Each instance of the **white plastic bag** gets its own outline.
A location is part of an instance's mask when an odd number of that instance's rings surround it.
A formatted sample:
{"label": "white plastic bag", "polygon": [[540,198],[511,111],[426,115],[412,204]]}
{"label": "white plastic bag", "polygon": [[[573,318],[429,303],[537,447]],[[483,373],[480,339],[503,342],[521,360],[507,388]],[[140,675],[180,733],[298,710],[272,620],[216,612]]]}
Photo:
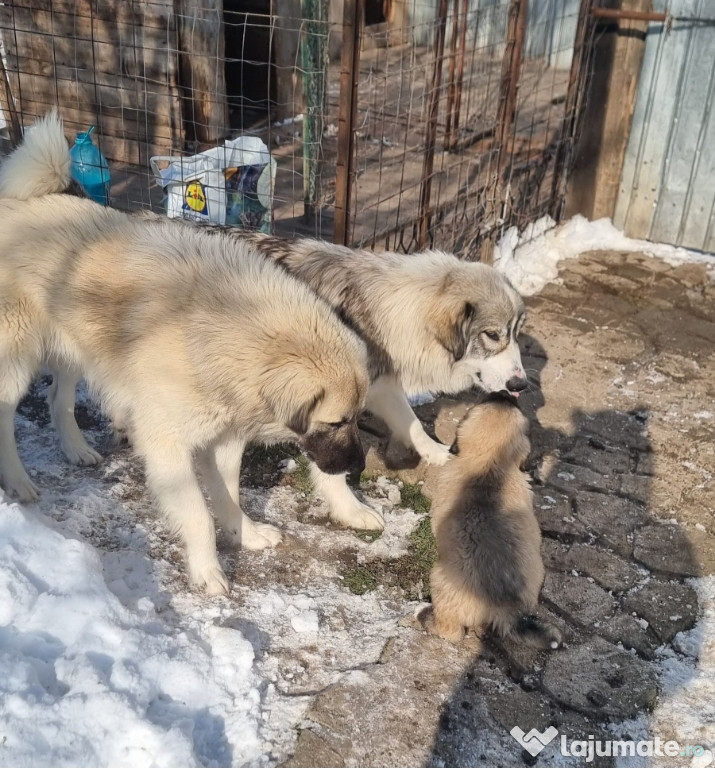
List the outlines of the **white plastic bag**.
{"label": "white plastic bag", "polygon": [[169,218],[183,218],[223,225],[228,224],[259,229],[266,232],[270,231],[272,202],[276,165],[264,143],[257,137],[244,136],[225,142],[223,146],[210,149],[191,157],[161,156],[152,157],[150,162],[153,171],[165,194],[165,208]]}

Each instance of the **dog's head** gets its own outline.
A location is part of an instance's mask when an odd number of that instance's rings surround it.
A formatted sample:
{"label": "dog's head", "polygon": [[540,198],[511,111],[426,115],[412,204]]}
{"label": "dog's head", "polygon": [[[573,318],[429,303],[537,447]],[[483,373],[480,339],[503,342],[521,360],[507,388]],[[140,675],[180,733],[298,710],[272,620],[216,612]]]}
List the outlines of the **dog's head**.
{"label": "dog's head", "polygon": [[283,365],[277,370],[270,387],[264,387],[263,392],[278,422],[288,433],[287,438],[292,438],[318,466],[324,472],[331,474],[361,473],[365,466],[364,455],[357,425],[357,418],[364,405],[368,384],[366,353],[363,343],[345,329],[351,337],[347,345],[329,348],[305,350],[305,356]]}
{"label": "dog's head", "polygon": [[500,393],[489,396],[470,410],[458,426],[456,439],[450,450],[454,454],[467,459],[473,468],[487,468],[496,464],[521,466],[525,463],[530,451],[529,430],[529,422],[518,407],[514,398],[505,394]]}
{"label": "dog's head", "polygon": [[457,392],[476,386],[487,392],[507,391],[516,398],[528,385],[521,359],[518,338],[525,320],[525,308],[521,297],[508,280],[491,267],[475,263],[461,263],[446,279],[438,298],[440,307],[434,326],[438,342],[447,350],[454,359],[449,384],[450,391]]}

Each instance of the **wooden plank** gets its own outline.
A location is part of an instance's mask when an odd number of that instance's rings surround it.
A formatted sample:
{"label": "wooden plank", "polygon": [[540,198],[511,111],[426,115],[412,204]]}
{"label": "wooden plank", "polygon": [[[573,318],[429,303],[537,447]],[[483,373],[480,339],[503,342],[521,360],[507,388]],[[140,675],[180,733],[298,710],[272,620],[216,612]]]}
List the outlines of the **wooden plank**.
{"label": "wooden plank", "polygon": [[159,29],[174,12],[174,0],[143,0],[135,2],[123,0],[112,2],[105,0],[14,0],[6,5],[2,13],[11,18],[13,14],[17,17],[22,13],[35,12],[51,12],[58,16],[70,16],[79,20],[93,18],[98,21],[110,23],[116,21],[119,14],[126,18],[131,16],[137,24]]}
{"label": "wooden plank", "polygon": [[215,143],[226,137],[229,126],[224,64],[225,54],[225,39],[222,26],[223,18],[223,0],[177,0],[177,6],[180,13],[179,21],[180,65],[179,83],[182,93],[191,97],[183,101],[183,115],[185,128],[189,139],[202,143]]}
{"label": "wooden plank", "polygon": [[52,66],[65,67],[96,72],[102,74],[119,75],[166,82],[167,72],[172,69],[172,51],[176,50],[178,44],[174,30],[163,30],[150,38],[146,30],[128,27],[122,31],[122,37],[109,42],[94,41],[92,46],[91,33],[82,38],[71,34],[64,36],[60,31],[54,36],[48,32],[1,30],[6,43],[9,68],[22,70],[28,65],[31,72],[51,74]]}

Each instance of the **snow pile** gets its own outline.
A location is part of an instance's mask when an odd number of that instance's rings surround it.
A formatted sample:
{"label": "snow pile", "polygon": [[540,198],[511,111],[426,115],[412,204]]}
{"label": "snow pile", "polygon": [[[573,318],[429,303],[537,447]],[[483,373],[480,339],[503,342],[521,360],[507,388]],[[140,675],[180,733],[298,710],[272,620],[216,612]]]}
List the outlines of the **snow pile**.
{"label": "snow pile", "polygon": [[13,504],[0,503],[0,733],[5,738],[0,754],[0,766],[45,767],[105,766],[135,768],[244,764],[261,756],[258,728],[260,697],[253,671],[254,653],[251,644],[235,629],[210,625],[170,628],[158,616],[150,597],[139,598],[135,610],[127,609],[107,585],[97,549],[50,528],[44,519]]}
{"label": "snow pile", "polygon": [[504,274],[524,296],[537,294],[550,282],[558,281],[558,266],[560,261],[577,257],[584,252],[604,250],[639,252],[665,260],[669,265],[674,266],[695,261],[703,262],[715,268],[713,256],[673,246],[629,238],[614,226],[609,218],[589,221],[581,215],[577,215],[558,227],[552,218],[546,216],[527,226],[520,237],[516,227],[509,228],[496,245],[493,254],[493,263],[496,269]]}

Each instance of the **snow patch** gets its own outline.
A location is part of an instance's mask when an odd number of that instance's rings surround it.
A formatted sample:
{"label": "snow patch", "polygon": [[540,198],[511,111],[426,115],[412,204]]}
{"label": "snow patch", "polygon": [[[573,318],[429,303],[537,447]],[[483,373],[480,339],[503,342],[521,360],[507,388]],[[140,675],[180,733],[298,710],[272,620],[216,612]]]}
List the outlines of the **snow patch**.
{"label": "snow patch", "polygon": [[154,602],[146,595],[137,602],[138,610],[129,609],[108,587],[99,553],[92,546],[54,530],[46,519],[19,506],[0,502],[0,700],[0,732],[5,736],[1,757],[4,765],[74,767],[78,765],[107,765],[130,768],[242,764],[259,759],[262,753],[259,737],[260,696],[253,669],[254,653],[251,644],[234,628],[195,625],[187,631],[168,626],[156,612]]}
{"label": "snow patch", "polygon": [[493,265],[508,278],[522,295],[529,296],[540,292],[547,284],[558,280],[559,263],[563,260],[575,258],[584,252],[604,250],[638,252],[662,259],[671,266],[694,262],[706,263],[711,275],[715,274],[715,263],[711,255],[673,246],[630,238],[616,228],[608,217],[591,222],[581,215],[577,215],[559,226],[550,217],[546,216],[527,226],[520,236],[516,227],[508,229],[495,246],[493,254]]}

